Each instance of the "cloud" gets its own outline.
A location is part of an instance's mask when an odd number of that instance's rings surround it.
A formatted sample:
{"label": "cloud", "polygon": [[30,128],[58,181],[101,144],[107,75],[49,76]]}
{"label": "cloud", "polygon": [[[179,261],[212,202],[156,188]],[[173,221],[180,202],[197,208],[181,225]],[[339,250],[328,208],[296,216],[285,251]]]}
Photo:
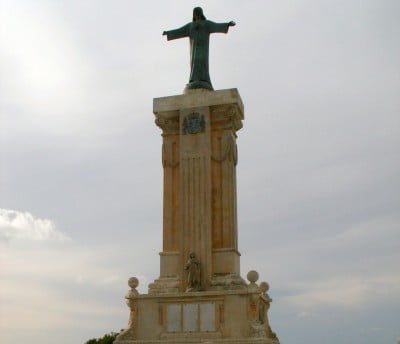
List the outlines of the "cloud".
{"label": "cloud", "polygon": [[[18,93],[23,100],[31,105],[42,106],[46,104],[45,108],[57,108],[58,103],[74,99],[76,103],[79,98],[80,92],[76,89],[82,80],[80,76],[87,65],[85,60],[82,56],[73,34],[57,10],[56,6],[42,4],[37,6],[33,6],[27,2],[25,4],[9,3],[2,8],[3,12],[1,18],[7,28],[7,34],[0,35],[1,46],[0,51],[0,56],[11,68],[12,74],[5,69],[6,75],[13,81],[5,90],[13,99]],[[39,114],[44,113],[40,110]],[[15,93],[16,89],[20,91]]]}
{"label": "cloud", "polygon": [[[126,280],[129,276],[126,265],[133,266],[130,262],[124,265],[127,260],[124,255],[117,255],[117,247],[92,247],[78,243],[72,240],[56,239],[42,240],[45,236],[58,238],[61,234],[54,229],[49,220],[39,220],[21,213],[17,214],[21,219],[34,219],[36,223],[46,223],[51,230],[47,232],[36,234],[22,232],[24,239],[28,238],[33,240],[11,240],[1,243],[0,276],[0,319],[0,342],[8,342],[14,340],[8,331],[35,331],[60,328],[76,328],[83,332],[80,342],[90,338],[89,331],[96,331],[118,330],[126,324],[128,314],[128,310],[124,302],[124,296],[128,288]],[[8,211],[8,218],[19,218],[15,214]]]}
{"label": "cloud", "polygon": [[332,308],[343,309],[350,309],[361,308],[387,300],[396,300],[400,294],[400,277],[395,275],[389,274],[389,275],[366,277],[368,276],[358,276],[350,277],[348,276],[334,277],[317,281],[305,283],[299,287],[303,290],[297,294],[283,298],[292,305],[301,309],[305,309],[304,313],[310,313],[309,310]]}
{"label": "cloud", "polygon": [[41,330],[69,328],[73,327],[81,331],[80,342],[93,336],[91,333],[119,330],[127,322],[128,310],[124,301],[124,295],[128,289],[127,280],[135,272],[148,271],[145,275],[135,274],[140,280],[140,289],[144,292],[150,281],[147,277],[150,264],[145,264],[139,259],[149,250],[145,247],[137,250],[131,262],[130,244],[122,245],[109,243],[102,245],[83,244],[78,240],[73,240],[60,231],[51,219],[35,217],[32,213],[0,208],[0,298],[1,302],[0,317],[0,342],[12,342],[15,331],[22,331],[23,335],[28,331],[33,331],[37,335]]}
{"label": "cloud", "polygon": [[21,212],[16,210],[4,209],[0,209],[0,240],[6,241],[11,240],[22,240],[45,241],[51,240],[54,241],[65,241],[70,239],[67,236],[56,228],[55,224],[51,220],[38,218],[28,212]]}
{"label": "cloud", "polygon": [[302,311],[297,314],[297,316],[300,318],[314,318],[318,315],[315,313],[306,311]]}
{"label": "cloud", "polygon": [[[364,311],[370,307],[376,307],[380,304],[400,302],[400,278],[397,265],[393,263],[399,260],[398,229],[399,218],[395,216],[376,217],[372,215],[370,219],[365,218],[358,222],[342,224],[341,221],[323,224],[319,232],[295,242],[283,238],[282,243],[275,245],[268,244],[268,250],[263,249],[255,250],[254,245],[247,253],[245,249],[242,262],[255,261],[261,256],[265,257],[265,264],[259,263],[256,267],[259,271],[262,280],[266,278],[271,285],[271,297],[300,318],[306,318],[313,314],[320,314],[327,310],[344,311]],[[325,232],[323,228],[329,225],[331,229]],[[279,260],[279,264],[274,263]]]}

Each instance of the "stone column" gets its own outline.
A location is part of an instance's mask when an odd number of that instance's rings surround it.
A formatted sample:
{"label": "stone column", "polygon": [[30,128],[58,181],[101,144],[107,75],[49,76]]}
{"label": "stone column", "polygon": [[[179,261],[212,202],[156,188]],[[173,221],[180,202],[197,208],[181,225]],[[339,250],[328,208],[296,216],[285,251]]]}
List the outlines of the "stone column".
{"label": "stone column", "polygon": [[179,112],[175,111],[166,111],[156,117],[156,125],[162,129],[162,135],[163,139],[162,146],[162,161],[164,181],[163,186],[163,248],[160,254],[160,277],[149,285],[149,294],[169,293],[180,292],[182,283],[181,278],[181,268],[182,262],[180,250],[180,228],[179,224],[180,208],[179,202],[180,154],[180,150]]}
{"label": "stone column", "polygon": [[236,131],[242,127],[242,115],[239,107],[229,104],[215,106],[211,108],[211,137],[212,153],[211,157],[212,163],[212,220],[213,264],[213,273],[219,275],[233,274],[240,275],[240,270],[237,231],[237,209],[236,186],[236,166],[238,159],[236,141]]}
{"label": "stone column", "polygon": [[161,116],[157,117],[156,123],[163,131],[162,135],[163,139],[162,148],[162,163],[164,172],[163,195],[163,251],[160,253],[161,257],[161,277],[174,277],[178,276],[177,269],[178,271],[179,239],[179,186],[180,154],[179,150],[180,146],[179,117],[174,111],[170,113],[165,113]]}
{"label": "stone column", "polygon": [[234,89],[216,91],[200,90],[190,90],[187,94],[169,97],[154,98],[153,109],[156,119],[156,123],[163,131],[163,139],[162,158],[164,170],[164,179],[163,250],[160,254],[161,258],[160,279],[177,279],[181,291],[186,290],[187,272],[184,267],[192,251],[200,262],[202,288],[208,290],[215,276],[240,275],[237,237],[236,188],[236,176],[235,167],[237,162],[236,131],[242,127],[243,105],[238,91]]}

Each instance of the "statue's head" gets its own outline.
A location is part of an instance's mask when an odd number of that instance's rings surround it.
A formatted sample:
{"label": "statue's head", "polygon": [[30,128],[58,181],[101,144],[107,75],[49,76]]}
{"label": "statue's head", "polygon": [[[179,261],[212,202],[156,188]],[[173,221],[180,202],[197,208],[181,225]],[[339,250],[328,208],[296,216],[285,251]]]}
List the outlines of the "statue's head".
{"label": "statue's head", "polygon": [[264,293],[266,293],[269,289],[269,284],[266,282],[261,282],[259,286],[260,290]]}
{"label": "statue's head", "polygon": [[191,252],[189,256],[191,259],[195,258],[195,253],[193,252]]}
{"label": "statue's head", "polygon": [[206,17],[204,16],[203,11],[201,7],[195,7],[193,10],[193,21],[202,20],[206,20]]}

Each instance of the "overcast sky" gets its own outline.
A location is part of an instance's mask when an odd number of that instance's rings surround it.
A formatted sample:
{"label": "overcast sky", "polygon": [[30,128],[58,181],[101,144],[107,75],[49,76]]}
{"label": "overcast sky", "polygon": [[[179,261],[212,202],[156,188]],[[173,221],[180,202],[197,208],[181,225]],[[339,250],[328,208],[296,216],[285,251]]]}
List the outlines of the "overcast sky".
{"label": "overcast sky", "polygon": [[400,335],[400,102],[400,2],[396,0],[355,0],[143,1],[62,0],[50,1],[0,0],[0,69],[0,343],[78,344],[126,326],[129,311],[124,302],[128,277],[138,276],[142,293],[147,292],[147,285],[158,277],[162,234],[162,178],[160,129],[154,125],[152,98],[181,94],[189,75],[189,44],[187,39],[167,42],[161,31],[180,27],[190,21],[193,7],[201,5],[207,18],[217,22],[236,21],[237,25],[224,34],[213,34],[210,45],[210,75],[215,89],[238,88],[245,105],[244,127],[238,134],[238,208],[242,277],[253,268],[271,285],[270,323],[284,344],[395,344]]}

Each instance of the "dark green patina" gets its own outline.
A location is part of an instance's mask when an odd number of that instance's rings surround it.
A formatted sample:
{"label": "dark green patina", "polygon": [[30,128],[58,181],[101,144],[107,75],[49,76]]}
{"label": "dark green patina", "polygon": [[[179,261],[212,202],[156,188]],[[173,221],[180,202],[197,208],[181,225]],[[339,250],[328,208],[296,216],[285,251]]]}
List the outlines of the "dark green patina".
{"label": "dark green patina", "polygon": [[178,29],[163,32],[163,35],[166,35],[168,40],[178,39],[180,38],[189,37],[190,41],[190,51],[191,57],[190,61],[191,67],[189,82],[186,86],[187,89],[195,89],[200,88],[213,90],[209,74],[209,37],[211,33],[227,33],[230,26],[234,26],[235,22],[231,21],[227,23],[215,23],[206,19],[200,6],[193,9],[193,21]]}

